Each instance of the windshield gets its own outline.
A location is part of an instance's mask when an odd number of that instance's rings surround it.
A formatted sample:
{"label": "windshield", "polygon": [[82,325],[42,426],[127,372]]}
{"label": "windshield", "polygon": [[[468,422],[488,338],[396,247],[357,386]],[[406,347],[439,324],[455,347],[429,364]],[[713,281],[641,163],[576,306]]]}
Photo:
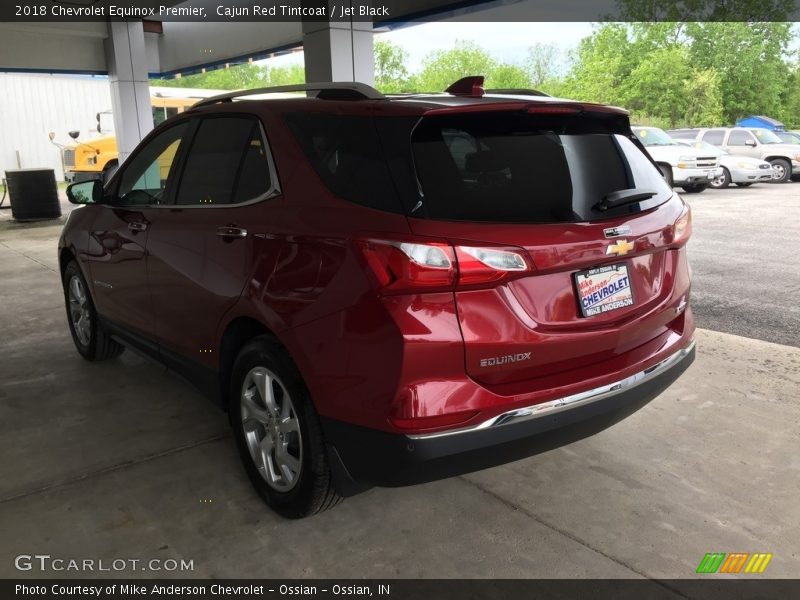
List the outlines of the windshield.
{"label": "windshield", "polygon": [[778,144],[783,143],[779,137],[772,132],[768,130],[764,129],[754,129],[750,131],[755,134],[761,144]]}
{"label": "windshield", "polygon": [[782,140],[782,143],[790,144],[795,145],[800,145],[800,136],[787,132],[784,132],[775,134]]}
{"label": "windshield", "polygon": [[722,156],[727,154],[726,152],[715,146],[707,142],[704,141],[688,142],[686,145],[702,151],[714,156]]}
{"label": "windshield", "polygon": [[669,146],[678,144],[667,133],[660,129],[656,128],[634,128],[633,130],[644,146]]}
{"label": "windshield", "polygon": [[[429,218],[488,222],[537,223],[579,222],[611,217],[614,210],[627,213],[648,209],[667,200],[673,194],[658,169],[630,139],[588,118],[579,121],[504,113],[491,115],[455,115],[423,119],[412,135],[413,159],[422,194],[423,211]],[[608,195],[624,190],[645,190],[654,192],[638,205],[630,204],[602,213],[597,212],[596,205]]]}

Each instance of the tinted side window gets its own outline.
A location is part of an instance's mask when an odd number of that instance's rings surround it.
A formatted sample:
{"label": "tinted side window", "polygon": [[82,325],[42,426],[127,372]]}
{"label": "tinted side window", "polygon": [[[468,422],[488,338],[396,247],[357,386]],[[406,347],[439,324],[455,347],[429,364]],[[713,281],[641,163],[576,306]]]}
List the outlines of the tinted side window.
{"label": "tinted side window", "polygon": [[716,146],[721,146],[724,140],[725,132],[721,130],[711,130],[704,133],[701,140]]}
{"label": "tinted side window", "polygon": [[229,117],[215,118],[202,119],[189,150],[174,203],[182,205],[228,204],[248,200],[268,191],[270,187],[269,167],[258,124],[255,120],[241,117]]}
{"label": "tinted side window", "polygon": [[745,131],[732,131],[729,137],[728,145],[733,146],[744,146],[747,140],[752,140],[752,137],[750,133]]}
{"label": "tinted side window", "polygon": [[169,128],[152,139],[125,164],[117,192],[118,204],[123,205],[147,205],[158,204],[162,202],[168,176],[172,167],[180,145],[188,127],[185,122]]}
{"label": "tinted side window", "polygon": [[286,120],[312,166],[327,187],[340,198],[380,210],[395,212],[404,212],[393,184],[385,156],[382,150],[372,117],[351,116],[303,113],[286,115]]}

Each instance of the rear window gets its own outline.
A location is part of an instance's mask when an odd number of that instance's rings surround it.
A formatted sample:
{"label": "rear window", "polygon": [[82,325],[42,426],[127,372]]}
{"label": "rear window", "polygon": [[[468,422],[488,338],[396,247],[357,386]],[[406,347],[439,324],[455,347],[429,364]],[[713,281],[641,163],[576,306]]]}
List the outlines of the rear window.
{"label": "rear window", "polygon": [[[436,219],[521,223],[575,222],[601,219],[650,208],[667,200],[672,194],[659,171],[629,138],[616,133],[601,119],[580,117],[559,118],[507,113],[503,114],[435,117],[422,120],[412,136],[412,150],[426,216]],[[611,192],[634,188],[656,192],[651,199],[602,212],[592,208]]]}

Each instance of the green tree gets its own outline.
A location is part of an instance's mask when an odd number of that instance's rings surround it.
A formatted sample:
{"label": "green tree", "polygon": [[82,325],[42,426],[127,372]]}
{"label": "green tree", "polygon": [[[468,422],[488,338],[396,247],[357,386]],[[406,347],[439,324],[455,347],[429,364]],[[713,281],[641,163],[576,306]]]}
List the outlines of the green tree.
{"label": "green tree", "polygon": [[305,71],[303,65],[294,64],[282,67],[267,67],[265,77],[265,86],[275,86],[297,84],[305,83]]}
{"label": "green tree", "polygon": [[782,110],[778,113],[778,117],[789,129],[800,129],[800,62],[793,66],[792,71],[789,76],[782,97]]}
{"label": "green tree", "polygon": [[247,89],[301,83],[305,80],[304,69],[303,65],[291,65],[283,67],[264,67],[250,63],[217,69],[208,72],[189,75],[174,79],[160,80],[151,80],[151,85],[165,87],[180,87],[210,89],[230,90]]}
{"label": "green tree", "polygon": [[714,69],[695,69],[684,83],[684,93],[687,103],[682,125],[698,127],[712,127],[724,122],[724,108],[719,74]]}
{"label": "green tree", "polygon": [[688,58],[688,51],[683,46],[675,45],[647,53],[638,66],[625,77],[621,86],[623,104],[636,113],[658,116],[666,120],[670,127],[674,127],[684,119],[688,106],[688,99],[685,93],[685,82],[690,79],[691,73]]}
{"label": "green tree", "polygon": [[719,73],[725,120],[731,123],[748,114],[776,114],[782,110],[782,97],[790,76],[790,71],[786,59],[787,49],[792,37],[791,24],[778,22],[762,23],[733,22],[729,23],[687,23],[687,34],[690,40],[690,59],[693,66],[703,69],[712,69]]}
{"label": "green tree", "polygon": [[502,63],[497,63],[486,75],[485,87],[488,89],[528,89],[532,87],[529,75],[524,68],[514,65]]}
{"label": "green tree", "polygon": [[560,57],[560,52],[557,46],[553,44],[536,43],[528,49],[524,65],[530,80],[532,86],[538,88],[555,79],[557,75]]}
{"label": "green tree", "polygon": [[249,64],[236,65],[229,68],[221,68],[202,73],[189,75],[174,79],[152,80],[150,85],[166,87],[182,87],[212,89],[231,90],[260,87],[266,85],[267,77],[265,69],[257,65]]}
{"label": "green tree", "polygon": [[417,91],[434,92],[444,91],[449,85],[463,77],[471,75],[489,75],[497,65],[496,61],[483,49],[474,42],[464,41],[457,41],[454,48],[447,50],[435,51],[427,55],[423,60],[422,69],[415,79]]}
{"label": "green tree", "polygon": [[710,2],[705,0],[616,0],[617,10],[605,19],[610,21],[641,22],[666,22],[710,21],[721,22],[750,21],[788,21],[796,8],[794,0],[731,0]]}
{"label": "green tree", "polygon": [[409,75],[405,65],[408,55],[402,48],[390,42],[378,39],[374,44],[375,72],[375,82],[376,88],[386,93],[393,93],[409,91]]}
{"label": "green tree", "polygon": [[633,45],[628,36],[628,29],[624,24],[610,23],[599,26],[592,34],[581,41],[577,50],[575,64],[572,70],[565,80],[561,91],[564,96],[577,99],[603,103],[620,104],[624,101],[623,83],[637,61],[632,55]]}

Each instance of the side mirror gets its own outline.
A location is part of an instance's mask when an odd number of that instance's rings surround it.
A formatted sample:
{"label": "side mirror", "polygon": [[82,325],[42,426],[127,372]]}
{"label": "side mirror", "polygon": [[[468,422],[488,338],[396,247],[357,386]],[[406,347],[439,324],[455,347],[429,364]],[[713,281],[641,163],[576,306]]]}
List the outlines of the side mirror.
{"label": "side mirror", "polygon": [[756,141],[752,139],[749,139],[745,140],[745,145],[748,146],[752,147],[756,147]]}
{"label": "side mirror", "polygon": [[71,184],[67,187],[66,192],[69,202],[79,205],[86,204],[97,204],[101,203],[103,195],[103,186],[100,180],[95,179]]}
{"label": "side mirror", "polygon": [[48,137],[50,141],[53,141],[55,138],[55,132],[51,131],[48,133]]}
{"label": "side mirror", "polygon": [[73,140],[77,140],[80,134],[80,132],[76,130],[72,131],[69,131],[68,134]]}

